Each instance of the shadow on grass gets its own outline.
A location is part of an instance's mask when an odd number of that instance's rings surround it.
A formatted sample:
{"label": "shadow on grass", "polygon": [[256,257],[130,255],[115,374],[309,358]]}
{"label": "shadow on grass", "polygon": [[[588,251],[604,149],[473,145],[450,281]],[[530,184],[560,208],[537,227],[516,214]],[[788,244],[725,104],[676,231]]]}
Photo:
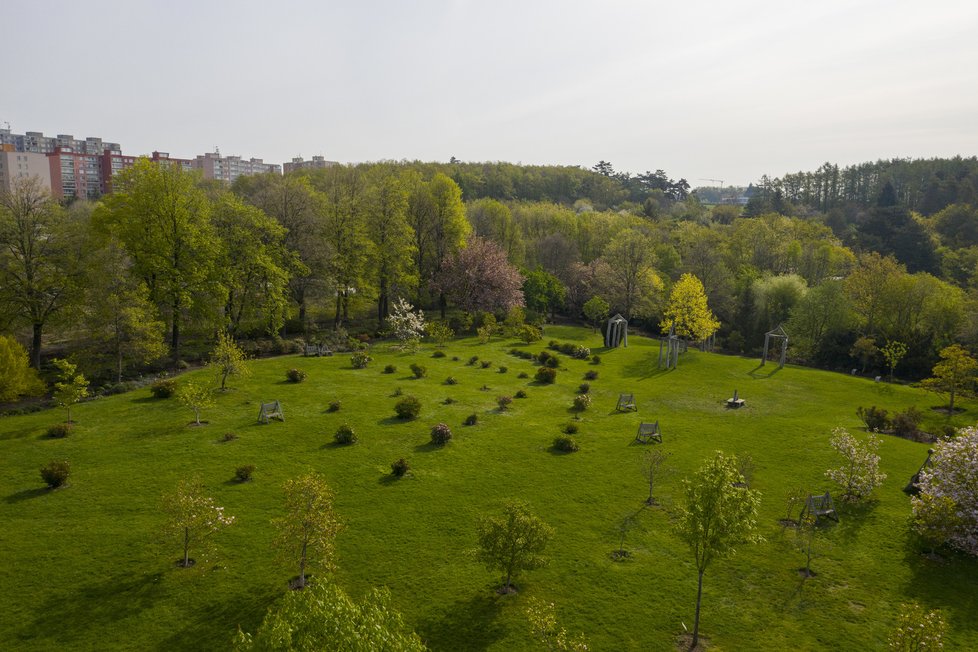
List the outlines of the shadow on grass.
{"label": "shadow on grass", "polygon": [[489,587],[485,587],[486,595],[478,595],[464,600],[460,600],[441,611],[444,615],[440,618],[434,618],[420,623],[416,631],[426,643],[430,650],[486,650],[506,635],[506,629],[496,621],[502,610],[502,602],[508,598],[496,596]]}
{"label": "shadow on grass", "polygon": [[130,399],[130,403],[136,404],[159,403],[164,403],[167,399],[163,398],[159,398],[152,396],[144,396],[142,397],[134,398]]}
{"label": "shadow on grass", "polygon": [[50,492],[49,488],[45,487],[39,487],[41,488],[27,489],[9,495],[4,498],[4,502],[10,504],[14,504],[41,496]]}
{"label": "shadow on grass", "polygon": [[406,424],[411,423],[417,419],[403,419],[396,416],[392,416],[381,419],[377,421],[377,425],[390,426],[388,425]]}
{"label": "shadow on grass", "polygon": [[416,445],[414,448],[414,452],[423,453],[433,452],[445,448],[445,446],[437,444],[430,441],[423,444]]}
{"label": "shadow on grass", "polygon": [[[254,632],[258,629],[269,607],[283,592],[269,591],[257,595],[253,594],[229,596],[194,609],[184,611],[183,617],[179,622],[184,626],[159,644],[158,650],[192,650],[225,648],[238,625],[243,631]],[[215,640],[214,622],[232,623],[228,633]]]}
{"label": "shadow on grass", "polygon": [[905,548],[904,563],[911,571],[911,576],[903,592],[907,601],[916,600],[928,609],[940,607],[948,618],[950,629],[959,632],[978,632],[978,621],[973,617],[978,611],[978,592],[955,591],[953,600],[949,599],[948,587],[960,586],[969,582],[966,577],[963,582],[962,576],[970,576],[972,584],[978,583],[978,570],[972,557],[942,547],[934,551],[925,550],[922,543],[915,536],[911,535]]}
{"label": "shadow on grass", "polygon": [[[838,530],[840,541],[848,544],[854,541],[862,528],[872,516],[878,504],[878,500],[872,499],[853,503],[845,502],[840,499],[835,505],[839,515],[839,522],[830,526]],[[824,523],[832,521],[820,521]]]}
{"label": "shadow on grass", "polygon": [[[771,366],[758,364],[759,365],[747,373],[750,377],[757,379],[763,379],[772,377],[782,369],[773,363],[769,365]],[[771,370],[770,371],[764,372],[759,371],[766,368]]]}
{"label": "shadow on grass", "polygon": [[[38,427],[25,427],[19,429],[13,430],[0,434],[0,441],[26,438],[38,431]],[[49,438],[46,432],[42,431],[39,439],[45,439]]]}

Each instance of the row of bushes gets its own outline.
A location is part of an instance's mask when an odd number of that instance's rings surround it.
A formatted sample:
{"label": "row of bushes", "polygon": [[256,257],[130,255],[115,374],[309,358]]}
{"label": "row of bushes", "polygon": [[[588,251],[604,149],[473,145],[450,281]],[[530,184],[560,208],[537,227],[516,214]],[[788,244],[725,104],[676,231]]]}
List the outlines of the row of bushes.
{"label": "row of bushes", "polygon": [[581,345],[570,343],[562,343],[551,339],[548,345],[549,349],[559,352],[577,359],[587,360],[591,357],[591,352],[589,348]]}
{"label": "row of bushes", "polygon": [[858,417],[863,421],[870,432],[889,433],[917,441],[923,441],[932,439],[928,434],[920,432],[919,427],[924,415],[913,405],[902,412],[897,412],[891,417],[886,409],[872,406],[868,408],[859,407],[856,412]]}

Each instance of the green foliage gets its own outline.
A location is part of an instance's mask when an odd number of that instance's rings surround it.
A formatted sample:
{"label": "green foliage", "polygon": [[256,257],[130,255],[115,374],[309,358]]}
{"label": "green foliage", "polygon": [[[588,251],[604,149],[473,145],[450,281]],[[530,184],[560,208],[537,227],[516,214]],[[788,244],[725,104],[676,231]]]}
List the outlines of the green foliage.
{"label": "green foliage", "polygon": [[410,366],[411,371],[415,378],[419,379],[425,377],[427,374],[427,367],[423,366],[413,362]]}
{"label": "green foliage", "polygon": [[0,402],[12,402],[23,396],[35,396],[43,393],[45,388],[36,370],[29,366],[26,351],[12,338],[5,335],[0,335]]}
{"label": "green foliage", "polygon": [[887,478],[886,474],[879,471],[879,457],[876,452],[881,441],[877,436],[869,435],[863,444],[857,440],[844,428],[835,428],[830,444],[844,459],[843,466],[836,469],[830,469],[825,472],[825,476],[839,484],[843,490],[842,499],[853,502],[866,498]]}
{"label": "green foliage", "polygon": [[327,408],[327,412],[332,413],[338,412],[341,408],[341,402],[336,400],[329,402]]}
{"label": "green foliage", "polygon": [[673,287],[660,324],[662,331],[667,334],[673,326],[677,336],[697,341],[703,340],[711,336],[718,330],[720,323],[708,307],[707,298],[702,282],[694,275],[686,273],[682,275]]}
{"label": "green foliage", "polygon": [[48,427],[46,434],[48,438],[62,439],[68,437],[71,432],[71,423],[59,423]]}
{"label": "green foliage", "polygon": [[258,651],[321,651],[330,650],[350,652],[423,652],[427,649],[419,637],[407,628],[401,615],[393,607],[390,593],[385,589],[372,589],[359,604],[331,581],[324,580],[313,583],[303,591],[288,592],[277,605],[270,608],[258,630],[252,635],[239,630],[234,640],[235,652]]}
{"label": "green foliage", "polygon": [[395,413],[399,419],[406,420],[417,418],[421,410],[421,402],[417,397],[411,396],[406,396],[395,404]]}
{"label": "green foliage", "polygon": [[439,321],[430,321],[425,325],[426,332],[429,338],[435,342],[439,346],[444,346],[455,337],[455,333],[445,322]]}
{"label": "green foliage", "polygon": [[334,440],[339,444],[352,444],[357,442],[358,438],[353,428],[347,424],[343,424],[335,431]]}
{"label": "green foliage", "polygon": [[394,476],[400,478],[407,474],[410,470],[410,465],[404,458],[400,458],[391,464],[391,471]]}
{"label": "green foliage", "polygon": [[255,465],[246,465],[238,466],[235,471],[235,479],[239,482],[247,482],[251,480],[255,469]]}
{"label": "green foliage", "polygon": [[397,368],[394,364],[389,364],[384,367],[383,373],[388,374],[393,374],[397,372]]}
{"label": "green foliage", "polygon": [[865,423],[867,430],[874,432],[884,432],[890,429],[891,423],[887,410],[874,406],[867,408],[859,407],[856,412],[858,417]]}
{"label": "green foliage", "polygon": [[200,414],[201,410],[212,407],[216,404],[212,391],[207,385],[193,381],[186,381],[177,388],[176,395],[179,401],[194,412],[196,425],[202,425],[200,419]]}
{"label": "green foliage", "polygon": [[372,358],[366,350],[359,350],[353,352],[350,357],[351,363],[354,369],[363,369],[367,367]]}
{"label": "green foliage", "polygon": [[[568,435],[573,435],[578,433],[579,429],[579,424],[571,422],[566,424],[561,428],[562,432]],[[564,442],[560,445],[564,445],[569,443],[573,444],[573,449],[576,450],[576,443],[570,442]],[[555,447],[559,447],[558,446],[557,442],[554,443]]]}
{"label": "green foliage", "polygon": [[895,340],[887,343],[880,351],[887,363],[889,370],[890,381],[892,382],[895,368],[904,357],[908,350],[907,345]]}
{"label": "green foliage", "polygon": [[940,610],[927,611],[917,602],[900,605],[900,616],[896,627],[891,633],[888,639],[888,649],[893,652],[934,652],[945,649],[944,639],[948,630],[948,625]]}
{"label": "green foliage", "polygon": [[599,322],[608,318],[609,314],[610,306],[604,299],[599,296],[595,295],[585,302],[582,309],[585,316],[592,324],[592,329],[596,330]]}
{"label": "green foliage", "polygon": [[431,357],[436,359],[443,358],[447,357],[447,355],[444,351],[440,350],[435,350],[437,351],[434,351]]}
{"label": "green foliage", "polygon": [[308,474],[289,480],[284,484],[284,516],[273,521],[278,533],[275,543],[284,560],[298,566],[299,574],[295,587],[305,587],[307,566],[315,566],[328,571],[335,568],[335,537],[342,527],[334,509],[334,493],[323,477],[314,473]]}
{"label": "green foliage", "polygon": [[532,636],[548,650],[555,652],[586,652],[591,648],[583,634],[573,637],[568,634],[565,628],[558,625],[555,604],[541,601],[537,598],[532,598],[527,605],[525,611]]}
{"label": "green foliage", "polygon": [[535,378],[537,382],[545,384],[553,384],[556,380],[557,370],[549,367],[541,367],[536,370]]}
{"label": "green foliage", "polygon": [[67,414],[66,423],[71,423],[70,409],[72,405],[89,396],[88,382],[84,375],[78,372],[75,364],[63,359],[56,359],[52,362],[58,370],[58,379],[54,385],[53,397],[57,405],[66,409]]}
{"label": "green foliage", "polygon": [[463,425],[468,426],[475,426],[478,422],[478,415],[474,413],[466,417],[463,422]]}
{"label": "green foliage", "polygon": [[932,371],[933,376],[924,380],[922,386],[935,392],[948,394],[949,398],[948,410],[953,412],[955,396],[960,390],[970,386],[974,381],[975,376],[978,371],[978,363],[961,345],[953,344],[941,350],[940,355],[941,360],[935,365]]}
{"label": "green foliage", "polygon": [[163,534],[165,539],[181,548],[182,556],[179,565],[187,569],[195,563],[189,556],[192,547],[201,560],[211,551],[211,539],[215,534],[234,523],[235,517],[224,514],[224,508],[216,505],[214,499],[205,495],[203,485],[198,477],[179,480],[175,492],[164,494],[161,500],[161,511],[166,517],[163,527]]}
{"label": "green foliage", "polygon": [[533,343],[542,339],[542,333],[540,329],[535,326],[528,324],[522,324],[516,331],[516,337],[520,340],[527,344]]}
{"label": "green foliage", "polygon": [[505,395],[497,397],[497,404],[500,411],[504,411],[508,409],[512,403],[513,399],[511,396]]}
{"label": "green foliage", "polygon": [[892,421],[892,425],[893,433],[899,436],[912,439],[916,439],[920,436],[919,427],[923,419],[923,414],[914,406],[910,406],[905,411],[894,414]]}
{"label": "green foliage", "polygon": [[307,378],[307,374],[304,370],[296,368],[291,368],[286,371],[286,378],[289,382],[296,383],[301,383]]}
{"label": "green foliage", "polygon": [[526,274],[523,284],[523,292],[527,307],[531,310],[541,314],[552,313],[562,306],[566,299],[567,290],[563,283],[552,274],[539,268]]}
{"label": "green foliage", "polygon": [[40,474],[43,481],[52,489],[58,488],[65,485],[70,473],[70,463],[66,460],[59,461],[55,460],[50,462],[45,466],[40,469]]}
{"label": "green foliage", "polygon": [[[579,450],[579,446],[576,440],[570,436],[557,436],[553,442],[553,447],[556,451],[569,453],[572,452],[576,452]],[[568,434],[575,434],[577,430],[576,428],[565,427],[565,431],[572,430],[575,432]],[[568,424],[569,426],[573,424]]]}
{"label": "green foliage", "polygon": [[234,375],[239,375],[243,376],[249,373],[245,360],[246,356],[244,352],[227,331],[222,330],[218,334],[217,344],[211,354],[210,365],[215,369],[220,382],[220,390],[225,391],[228,377]]}
{"label": "green foliage", "polygon": [[433,427],[430,434],[432,443],[438,446],[443,446],[449,442],[452,438],[452,432],[449,426],[443,423],[439,423]]}
{"label": "green foliage", "polygon": [[573,403],[573,410],[580,412],[587,410],[591,405],[591,398],[587,393],[582,393],[574,398]]}
{"label": "green foliage", "polygon": [[522,390],[516,390],[518,391],[514,394],[514,398],[521,399],[527,398],[527,393],[526,391],[521,389]]}
{"label": "green foliage", "polygon": [[503,591],[516,591],[511,582],[522,571],[543,567],[549,562],[542,554],[548,542],[553,535],[553,529],[529,511],[529,505],[522,501],[511,501],[504,506],[504,513],[502,517],[492,516],[483,516],[478,526],[479,549],[476,556],[490,570],[500,570],[503,574]]}
{"label": "green foliage", "polygon": [[177,390],[177,384],[175,380],[170,378],[162,378],[153,382],[153,383],[150,387],[150,391],[154,398],[165,399],[174,396]]}
{"label": "green foliage", "polygon": [[455,385],[458,383],[457,379],[453,376],[448,376],[444,382],[447,385]]}

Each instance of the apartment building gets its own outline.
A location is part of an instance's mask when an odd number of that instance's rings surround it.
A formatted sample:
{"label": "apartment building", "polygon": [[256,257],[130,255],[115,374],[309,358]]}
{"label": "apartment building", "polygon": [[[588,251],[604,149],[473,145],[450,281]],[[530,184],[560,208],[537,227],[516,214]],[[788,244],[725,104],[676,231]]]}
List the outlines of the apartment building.
{"label": "apartment building", "polygon": [[0,192],[9,192],[17,178],[38,177],[43,187],[51,189],[51,176],[49,163],[46,155],[41,153],[15,151],[13,143],[0,143]]}
{"label": "apartment building", "polygon": [[264,163],[262,159],[253,158],[245,159],[239,156],[222,156],[218,151],[197,156],[193,163],[194,168],[201,170],[204,179],[216,179],[231,184],[240,176],[269,173],[282,174],[281,166],[277,164]]}
{"label": "apartment building", "polygon": [[291,162],[284,163],[284,172],[287,173],[297,170],[306,169],[321,169],[340,164],[338,162],[325,160],[323,156],[313,156],[310,161],[306,161],[301,157],[294,157]]}

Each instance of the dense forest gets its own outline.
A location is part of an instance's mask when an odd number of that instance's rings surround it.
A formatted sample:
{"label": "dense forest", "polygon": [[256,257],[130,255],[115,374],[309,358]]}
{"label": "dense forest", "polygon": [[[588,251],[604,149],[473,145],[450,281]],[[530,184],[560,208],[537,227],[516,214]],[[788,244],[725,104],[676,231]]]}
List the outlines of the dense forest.
{"label": "dense forest", "polygon": [[[674,180],[661,170],[631,176],[602,161],[592,168],[483,163],[380,162],[277,175],[241,177],[229,188],[173,168],[142,161],[116,179],[115,192],[99,201],[57,205],[36,182],[24,182],[0,198],[0,331],[25,343],[32,366],[42,368],[49,357],[71,355],[92,376],[109,382],[199,357],[222,329],[239,339],[286,351],[294,339],[321,340],[343,333],[381,335],[395,299],[441,314],[459,334],[480,324],[483,312],[505,305],[467,301],[455,282],[479,262],[460,255],[469,246],[486,258],[498,250],[518,273],[528,320],[585,319],[585,304],[595,296],[640,328],[658,334],[668,292],[684,273],[697,276],[721,325],[716,342],[722,351],[757,353],[765,332],[782,323],[790,337],[790,358],[799,363],[871,373],[885,368],[883,349],[895,342],[907,347],[896,375],[916,379],[929,372],[942,348],[952,343],[978,347],[978,199],[978,159],[882,160],[844,168],[827,164],[815,171],[762,180],[750,189],[747,207],[704,203],[684,179]],[[491,285],[493,270],[482,269],[482,280]]]}

